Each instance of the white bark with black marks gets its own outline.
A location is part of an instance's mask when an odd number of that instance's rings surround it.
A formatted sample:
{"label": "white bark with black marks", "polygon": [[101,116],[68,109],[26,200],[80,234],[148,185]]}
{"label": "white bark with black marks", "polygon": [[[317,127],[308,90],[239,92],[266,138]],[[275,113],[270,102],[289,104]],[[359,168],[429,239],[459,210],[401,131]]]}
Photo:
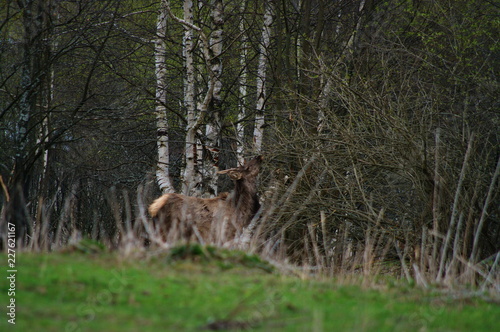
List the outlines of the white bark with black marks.
{"label": "white bark with black marks", "polygon": [[222,103],[222,98],[221,94],[222,88],[221,74],[223,69],[221,56],[222,52],[224,15],[223,14],[223,5],[222,0],[214,0],[212,6],[212,26],[213,30],[211,34],[210,43],[210,51],[211,55],[210,62],[210,69],[214,78],[214,84],[212,100],[205,132],[206,136],[206,140],[205,144],[207,156],[204,160],[202,175],[206,181],[206,188],[204,188],[204,194],[212,196],[217,194],[218,166],[221,130],[221,124],[220,115]]}
{"label": "white bark with black marks", "polygon": [[262,30],[262,42],[261,40],[259,59],[257,73],[257,98],[255,122],[254,133],[254,153],[261,154],[264,135],[265,115],[265,103],[267,95],[266,90],[266,73],[268,61],[268,52],[270,43],[271,31],[271,26],[273,22],[272,10],[272,6],[270,2],[266,1],[265,7],[264,22]]}
{"label": "white bark with black marks", "polygon": [[239,97],[238,112],[236,128],[236,134],[237,144],[236,153],[238,164],[242,165],[244,161],[245,147],[245,129],[244,122],[247,112],[246,108],[247,98],[247,88],[248,68],[247,63],[249,43],[248,42],[248,37],[246,30],[244,15],[246,8],[246,1],[243,1],[240,7],[242,18],[240,19],[239,28],[241,35],[241,43],[240,64],[241,68],[239,78]]}
{"label": "white bark with black marks", "polygon": [[169,172],[169,141],[168,132],[169,128],[168,123],[166,105],[166,82],[167,78],[166,61],[166,47],[165,38],[167,30],[167,0],[162,0],[158,15],[156,28],[155,53],[156,95],[156,109],[155,107],[157,130],[157,138],[158,160],[156,174],[157,183],[163,193],[174,192],[173,184]]}

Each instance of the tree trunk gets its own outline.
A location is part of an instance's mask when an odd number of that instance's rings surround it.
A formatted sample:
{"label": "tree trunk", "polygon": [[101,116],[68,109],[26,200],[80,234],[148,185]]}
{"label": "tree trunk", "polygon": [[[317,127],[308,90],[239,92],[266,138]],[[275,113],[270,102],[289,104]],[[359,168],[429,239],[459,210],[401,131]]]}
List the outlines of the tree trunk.
{"label": "tree trunk", "polygon": [[207,156],[204,160],[202,175],[205,185],[203,189],[205,195],[212,196],[217,195],[218,166],[221,130],[221,122],[220,118],[222,99],[221,95],[222,85],[221,79],[222,69],[222,61],[220,57],[222,53],[222,46],[223,26],[224,22],[223,15],[223,5],[222,0],[214,0],[211,14],[213,29],[210,40],[210,68],[214,81],[213,93],[208,116],[208,120],[206,126],[206,132],[205,152]]}
{"label": "tree trunk", "polygon": [[40,157],[45,157],[42,171],[43,175],[47,166],[46,153],[46,144],[48,132],[45,110],[41,112],[42,124],[38,129],[32,120],[38,108],[48,107],[50,100],[50,91],[47,82],[50,70],[50,29],[52,22],[51,17],[51,1],[44,1],[27,0],[17,2],[23,14],[22,22],[23,26],[23,56],[21,76],[21,85],[22,92],[19,101],[19,116],[16,125],[14,141],[16,146],[16,150],[14,158],[14,163],[7,186],[7,190],[10,197],[6,205],[6,220],[8,224],[15,226],[16,239],[22,244],[31,232],[31,222],[27,205],[35,161]]}
{"label": "tree trunk", "polygon": [[265,7],[264,22],[262,30],[262,41],[260,46],[260,50],[257,74],[257,98],[255,122],[254,133],[254,153],[261,154],[263,142],[265,119],[265,103],[267,94],[266,93],[266,72],[268,60],[268,52],[270,43],[271,27],[273,22],[272,11],[272,6],[270,2],[266,1]]}
{"label": "tree trunk", "polygon": [[157,21],[157,33],[155,43],[155,62],[156,84],[156,109],[155,109],[157,124],[157,137],[158,159],[156,175],[157,181],[160,189],[163,193],[174,192],[173,184],[169,172],[169,141],[168,132],[169,128],[166,107],[166,82],[167,78],[166,63],[166,45],[165,40],[167,25],[167,0],[162,0]]}
{"label": "tree trunk", "polygon": [[241,43],[240,64],[241,68],[239,78],[239,96],[238,113],[236,129],[236,134],[237,144],[236,153],[238,164],[242,165],[244,164],[245,146],[245,131],[244,120],[246,116],[247,90],[247,85],[248,69],[247,65],[248,49],[248,37],[245,24],[244,15],[246,8],[246,1],[243,1],[240,7],[241,15],[242,17],[239,24],[239,28],[241,35]]}
{"label": "tree trunk", "polygon": [[355,28],[352,32],[346,45],[345,50],[347,53],[344,54],[347,58],[348,61],[352,61],[354,54],[356,48],[359,40],[359,34],[362,28],[362,21],[363,13],[365,10],[365,1],[367,0],[361,0],[359,5],[358,12],[358,17]]}
{"label": "tree trunk", "polygon": [[[184,91],[184,104],[186,108],[187,116],[185,155],[185,167],[183,171],[182,189],[182,193],[186,195],[195,195],[197,190],[201,189],[201,181],[197,167],[197,144],[197,138],[198,132],[206,117],[206,114],[213,96],[215,76],[209,67],[210,53],[209,41],[202,29],[194,24],[193,13],[193,2],[190,0],[184,0],[184,18],[180,19],[173,14],[167,2],[166,9],[171,18],[185,27],[186,31],[184,37],[184,47],[183,45],[186,76]],[[194,30],[199,34],[204,62],[208,68],[209,76],[207,91],[202,101],[200,98],[196,109],[195,93],[196,89],[195,82],[194,47],[193,36]]]}
{"label": "tree trunk", "polygon": [[[183,176],[182,193],[186,195],[193,195],[195,188],[199,187],[199,174],[197,174],[197,132],[199,127],[197,118],[201,115],[196,111],[195,94],[195,75],[194,56],[193,29],[188,27],[184,34],[183,47],[186,75],[184,86],[184,104],[187,114],[186,140],[185,147],[185,167]],[[193,4],[191,0],[184,0],[184,21],[188,24],[193,25]]]}

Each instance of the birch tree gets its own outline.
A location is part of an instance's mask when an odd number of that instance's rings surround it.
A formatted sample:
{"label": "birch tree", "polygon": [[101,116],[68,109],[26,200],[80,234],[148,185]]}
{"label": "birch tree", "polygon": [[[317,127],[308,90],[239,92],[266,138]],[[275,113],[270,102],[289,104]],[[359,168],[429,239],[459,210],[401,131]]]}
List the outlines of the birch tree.
{"label": "birch tree", "polygon": [[[183,19],[179,18],[173,14],[171,9],[167,2],[166,10],[171,18],[182,25],[186,30],[184,35],[183,50],[185,67],[184,96],[184,104],[186,108],[186,119],[187,123],[186,127],[185,146],[185,167],[182,173],[182,193],[186,195],[195,195],[197,190],[201,189],[201,181],[197,167],[197,162],[198,146],[197,141],[200,128],[206,120],[206,115],[213,97],[216,77],[210,68],[210,64],[211,54],[209,41],[206,35],[200,27],[194,24],[193,13],[193,2],[190,0],[185,0],[183,8]],[[202,52],[202,60],[208,70],[208,83],[205,96],[196,103],[195,96],[196,87],[195,76],[194,50],[196,45],[193,38],[195,31],[199,38],[199,42]]]}
{"label": "birch tree", "polygon": [[268,61],[271,32],[271,26],[273,22],[272,9],[272,5],[271,1],[266,1],[265,6],[264,21],[262,31],[262,38],[259,50],[259,58],[257,72],[257,83],[256,81],[257,95],[255,125],[253,134],[254,144],[254,151],[257,155],[261,153],[263,144],[265,119],[265,104],[267,95],[266,92],[266,73]]}
{"label": "birch tree", "polygon": [[239,29],[241,36],[241,47],[239,64],[241,68],[239,79],[239,100],[237,121],[236,130],[237,147],[236,154],[238,162],[242,166],[244,162],[245,136],[245,127],[243,122],[246,116],[247,99],[248,69],[247,63],[249,43],[248,42],[248,36],[246,30],[245,21],[246,1],[242,1],[240,8],[240,16]]}
{"label": "birch tree", "polygon": [[194,24],[193,13],[193,2],[190,0],[185,0],[183,8],[184,21],[187,25],[185,29],[183,40],[183,52],[185,68],[184,91],[184,106],[186,110],[187,125],[186,130],[185,153],[185,166],[182,185],[182,192],[187,195],[193,194],[192,190],[199,181],[199,176],[196,171],[197,159],[197,120],[198,115],[196,110],[195,97],[195,76],[194,53],[193,28],[188,26]]}
{"label": "birch tree", "polygon": [[163,193],[174,192],[173,184],[169,172],[169,162],[170,164],[169,151],[168,122],[166,106],[167,99],[166,92],[166,82],[167,78],[166,61],[166,43],[165,39],[167,30],[167,0],[162,0],[158,14],[156,28],[155,51],[156,94],[156,108],[155,110],[157,122],[157,142],[158,158],[156,176],[157,181],[160,189]]}
{"label": "birch tree", "polygon": [[222,58],[221,60],[223,37],[223,26],[224,22],[223,13],[223,4],[222,0],[213,0],[211,14],[212,22],[212,30],[210,41],[210,69],[214,82],[212,99],[210,104],[210,108],[206,126],[206,136],[205,151],[207,154],[207,158],[204,158],[204,162],[202,176],[205,178],[206,186],[203,190],[210,195],[216,195],[217,193],[218,166],[220,139],[221,121],[220,117],[222,100],[221,94],[222,86],[221,76],[222,72]]}

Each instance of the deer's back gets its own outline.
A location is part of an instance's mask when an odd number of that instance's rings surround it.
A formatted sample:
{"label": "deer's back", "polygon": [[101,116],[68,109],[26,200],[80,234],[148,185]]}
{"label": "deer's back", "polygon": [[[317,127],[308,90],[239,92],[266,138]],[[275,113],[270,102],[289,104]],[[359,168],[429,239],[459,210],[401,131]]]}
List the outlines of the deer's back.
{"label": "deer's back", "polygon": [[231,214],[231,208],[226,199],[228,193],[223,193],[217,197],[208,199],[204,199],[172,193],[161,196],[150,205],[149,210],[150,215],[155,218],[160,225],[162,232],[167,232],[173,229],[179,232],[182,237],[189,237],[193,234],[193,225],[205,241],[226,215]]}

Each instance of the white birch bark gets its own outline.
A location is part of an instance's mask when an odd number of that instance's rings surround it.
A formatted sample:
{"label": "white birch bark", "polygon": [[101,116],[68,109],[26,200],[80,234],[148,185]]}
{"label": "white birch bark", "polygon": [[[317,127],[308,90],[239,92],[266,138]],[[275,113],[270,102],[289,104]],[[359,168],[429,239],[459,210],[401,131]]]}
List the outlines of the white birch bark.
{"label": "white birch bark", "polygon": [[174,192],[173,184],[169,174],[169,152],[168,123],[166,106],[166,47],[165,38],[167,26],[167,0],[162,0],[158,15],[156,30],[157,35],[155,42],[155,62],[156,84],[156,109],[155,109],[157,125],[157,138],[158,160],[156,174],[157,183],[163,193]]}
{"label": "white birch bark", "polygon": [[[41,122],[37,139],[37,149],[41,155],[42,165],[40,180],[38,184],[38,192],[45,195],[46,185],[48,175],[49,151],[48,147],[50,127],[50,123],[49,121],[54,88],[54,76],[52,64],[51,67],[48,71],[44,88],[42,101],[43,119]],[[50,56],[51,49],[47,50]]]}
{"label": "white birch bark", "polygon": [[[202,128],[197,128],[196,135],[196,159],[195,163],[196,175],[195,186],[194,184],[195,192],[192,194],[198,197],[202,197],[203,193],[203,187],[202,182],[205,176],[203,173],[204,167],[204,163],[205,147],[202,138],[204,139],[205,136],[201,129]],[[201,96],[204,92],[206,87],[198,83],[204,81],[203,75],[205,71],[206,65],[203,61],[198,61],[196,64],[196,73],[195,86],[196,96]],[[202,109],[202,100],[198,99],[196,102],[196,110],[199,111]],[[201,1],[198,4],[198,10],[202,11],[201,10],[204,5]]]}
{"label": "white birch bark", "polygon": [[[208,39],[201,28],[194,24],[193,15],[193,4],[192,0],[184,0],[184,19],[174,16],[167,2],[166,8],[169,15],[173,20],[183,25],[187,29],[184,40],[184,52],[186,67],[185,103],[187,110],[186,143],[185,159],[186,165],[183,172],[182,189],[182,193],[186,195],[196,195],[195,190],[200,187],[200,181],[196,166],[197,158],[197,147],[196,140],[198,131],[203,122],[213,95],[215,77],[210,68],[210,52]],[[209,73],[208,88],[203,100],[198,103],[196,109],[193,105],[197,104],[194,97],[195,92],[194,55],[192,35],[195,31],[198,33],[201,43],[204,61]]]}
{"label": "white birch bark", "polygon": [[220,111],[222,100],[221,94],[222,86],[221,78],[222,70],[222,62],[220,57],[222,52],[222,47],[223,25],[224,21],[223,16],[223,5],[222,0],[214,0],[212,3],[212,19],[213,29],[210,40],[210,69],[213,75],[214,83],[212,98],[212,106],[210,111],[209,120],[206,125],[206,150],[210,158],[205,158],[203,167],[204,169],[202,174],[206,181],[207,187],[204,191],[209,193],[209,195],[217,195],[217,190],[219,147],[219,141],[221,126],[220,115]]}
{"label": "white birch bark", "polygon": [[262,150],[264,132],[265,116],[266,84],[266,71],[268,60],[268,51],[270,42],[271,26],[273,21],[271,3],[267,0],[265,6],[264,22],[262,30],[262,42],[261,40],[259,59],[257,73],[257,97],[256,112],[254,132],[254,153],[260,154]]}
{"label": "white birch bark", "polygon": [[42,163],[41,167],[40,178],[38,185],[38,190],[41,198],[45,193],[47,184],[49,161],[49,150],[50,116],[52,104],[54,88],[54,70],[53,63],[49,60],[52,56],[52,50],[57,48],[57,44],[56,40],[53,36],[53,26],[51,26],[58,16],[56,8],[53,0],[48,0],[43,3],[43,24],[42,28],[44,41],[45,41],[41,56],[47,67],[46,73],[41,83],[41,103],[43,118],[41,122],[36,143],[37,151],[41,156]]}
{"label": "white birch bark", "polygon": [[246,8],[246,1],[243,1],[240,8],[241,14],[241,19],[239,24],[239,28],[241,35],[241,44],[240,63],[241,69],[239,79],[239,102],[238,106],[239,112],[238,112],[236,129],[237,147],[236,153],[238,164],[242,165],[244,164],[245,144],[245,139],[244,135],[245,127],[243,122],[246,116],[247,90],[247,84],[248,70],[247,66],[248,48],[248,38],[245,24],[244,15]]}
{"label": "white birch bark", "polygon": [[[184,105],[186,109],[187,119],[185,151],[185,166],[182,185],[182,193],[186,195],[194,195],[194,189],[198,186],[199,178],[199,174],[197,174],[197,145],[196,136],[198,128],[198,115],[196,110],[195,95],[195,71],[194,58],[193,29],[188,26],[184,34],[183,43],[183,49],[186,74],[184,84]],[[193,4],[192,0],[184,0],[184,21],[189,25],[194,25],[193,12]]]}

